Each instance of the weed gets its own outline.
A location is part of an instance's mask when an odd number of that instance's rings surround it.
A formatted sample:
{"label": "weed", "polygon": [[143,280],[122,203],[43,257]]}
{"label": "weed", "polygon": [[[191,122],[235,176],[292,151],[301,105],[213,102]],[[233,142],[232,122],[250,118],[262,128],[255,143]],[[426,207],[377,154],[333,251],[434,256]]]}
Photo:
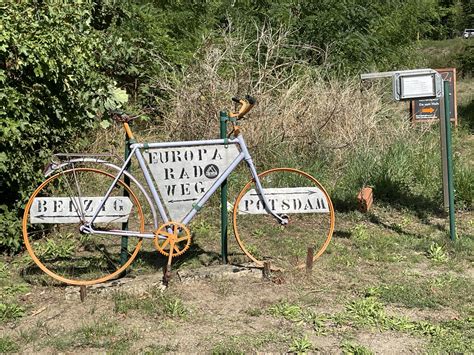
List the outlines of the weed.
{"label": "weed", "polygon": [[426,254],[428,258],[435,262],[439,263],[443,263],[447,261],[448,260],[448,256],[447,255],[443,249],[444,248],[435,242],[433,242],[430,246]]}
{"label": "weed", "polygon": [[322,335],[326,334],[327,329],[326,328],[326,322],[328,321],[328,317],[325,315],[319,315],[311,311],[305,311],[303,320],[304,319],[305,323],[310,324],[317,335]]}
{"label": "weed", "polygon": [[407,256],[398,254],[394,254],[390,256],[390,261],[397,262],[397,263],[407,260]]}
{"label": "weed", "polygon": [[264,230],[260,229],[259,230],[258,228],[254,230],[252,234],[254,237],[259,238],[263,237],[266,234]]}
{"label": "weed", "polygon": [[61,243],[57,243],[54,239],[47,239],[45,243],[37,247],[36,248],[39,257],[43,258],[45,260],[53,260],[59,258],[67,258],[72,256],[74,252],[75,247],[75,243],[72,237],[69,241],[67,236],[61,238]]}
{"label": "weed", "polygon": [[191,227],[192,229],[199,238],[206,238],[210,236],[213,228],[213,225],[201,219],[198,223],[194,223]]}
{"label": "weed", "polygon": [[6,263],[2,262],[0,262],[0,279],[4,279],[4,278],[8,277],[8,268]]}
{"label": "weed", "polygon": [[341,346],[342,353],[346,355],[370,355],[374,353],[369,349],[361,345],[356,344],[352,342],[346,341],[344,341]]}
{"label": "weed", "polygon": [[25,313],[25,309],[22,307],[16,304],[4,303],[0,303],[0,322],[4,322],[17,319],[22,317]]}
{"label": "weed", "polygon": [[304,353],[308,351],[313,349],[313,344],[308,340],[307,335],[303,337],[294,339],[289,349],[290,352],[300,353]]}
{"label": "weed", "polygon": [[188,313],[188,311],[183,303],[180,299],[168,297],[162,297],[161,301],[162,301],[164,308],[164,313],[170,317],[181,318],[185,317]]}
{"label": "weed", "polygon": [[[345,311],[332,317],[337,325],[353,325],[365,327],[376,327],[381,330],[389,330],[407,333],[417,336],[427,337],[429,341],[428,349],[436,353],[460,353],[472,351],[474,344],[473,326],[474,322],[473,318],[469,318],[444,322],[436,324],[426,321],[412,321],[404,317],[390,316],[385,313],[383,306],[373,296],[362,299],[353,301],[347,305]],[[352,347],[346,346],[350,353],[356,353]]]}
{"label": "weed", "polygon": [[157,303],[150,297],[143,297],[139,299],[135,296],[124,292],[118,292],[113,294],[114,308],[115,313],[121,313],[126,314],[130,311],[134,310],[138,310],[146,314],[152,315],[156,314]]}
{"label": "weed", "polygon": [[281,302],[269,308],[268,313],[274,316],[280,316],[288,320],[293,321],[301,321],[303,318],[303,312],[300,306],[288,303],[289,302]]}
{"label": "weed", "polygon": [[468,318],[443,322],[439,326],[442,331],[442,336],[435,336],[431,337],[428,347],[428,351],[435,353],[471,353],[474,348],[474,318],[468,316]]}
{"label": "weed", "polygon": [[245,354],[245,352],[234,348],[234,344],[218,344],[213,347],[212,352],[213,355],[218,355],[223,354],[230,355]]}
{"label": "weed", "polygon": [[11,285],[3,287],[2,292],[2,294],[11,295],[19,294],[27,292],[29,290],[29,286],[26,284],[13,284],[15,285]]}
{"label": "weed", "polygon": [[263,313],[262,309],[260,308],[250,308],[246,310],[245,309],[245,313],[250,316],[253,317],[258,317],[262,315]]}
{"label": "weed", "polygon": [[367,326],[377,326],[386,327],[386,317],[384,311],[383,305],[374,298],[372,297],[365,298],[353,301],[346,306],[346,319],[350,320],[358,325]]}
{"label": "weed", "polygon": [[308,309],[304,309],[297,305],[286,302],[281,302],[272,306],[268,309],[268,313],[274,316],[282,317],[293,322],[304,323],[310,325],[318,335],[323,335],[326,331],[326,324],[328,317],[324,315],[319,315]]}
{"label": "weed", "polygon": [[3,336],[1,337],[0,338],[0,352],[1,354],[8,353],[14,353],[18,352],[19,348],[19,345],[13,340],[8,336]]}
{"label": "weed", "polygon": [[354,227],[351,230],[352,237],[356,240],[361,241],[365,241],[369,239],[370,237],[366,227],[362,224],[359,224]]}

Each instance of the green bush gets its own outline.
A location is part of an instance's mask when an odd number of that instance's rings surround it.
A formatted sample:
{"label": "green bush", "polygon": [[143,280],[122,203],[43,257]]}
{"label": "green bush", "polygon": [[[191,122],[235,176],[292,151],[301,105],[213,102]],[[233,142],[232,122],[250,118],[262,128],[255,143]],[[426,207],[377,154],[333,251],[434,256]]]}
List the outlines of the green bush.
{"label": "green bush", "polygon": [[457,59],[459,71],[462,76],[466,77],[470,77],[474,76],[474,44],[472,40],[467,40],[469,41],[462,52],[458,54]]}
{"label": "green bush", "polygon": [[107,59],[103,34],[91,26],[93,6],[89,2],[69,3],[24,1],[0,5],[0,83],[3,87],[0,96],[0,173],[3,177],[0,185],[1,205],[0,229],[4,233],[0,243],[0,249],[18,250],[20,233],[16,218],[29,195],[41,177],[43,166],[53,150],[72,150],[78,139],[94,127],[96,114],[106,108],[114,108],[124,99],[123,91],[115,87],[113,81],[102,74],[99,69]]}

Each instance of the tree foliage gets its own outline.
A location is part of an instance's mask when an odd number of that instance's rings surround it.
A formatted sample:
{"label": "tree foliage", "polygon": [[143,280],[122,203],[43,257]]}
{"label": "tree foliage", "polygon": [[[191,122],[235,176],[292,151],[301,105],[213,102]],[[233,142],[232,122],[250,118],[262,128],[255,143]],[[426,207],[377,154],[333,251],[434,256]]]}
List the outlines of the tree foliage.
{"label": "tree foliage", "polygon": [[[15,2],[2,6],[0,13],[0,82],[2,86],[0,93],[0,144],[1,204],[2,216],[0,220],[2,232],[15,229],[17,215],[16,208],[20,208],[40,177],[44,162],[50,157],[51,151],[59,147],[63,150],[71,148],[77,138],[94,126],[94,117],[105,108],[112,108],[119,104],[121,92],[114,86],[114,82],[100,71],[103,62],[106,42],[101,33],[91,26],[91,3],[69,3]],[[15,249],[19,247],[17,235],[12,238],[6,236],[0,240],[0,245]]]}

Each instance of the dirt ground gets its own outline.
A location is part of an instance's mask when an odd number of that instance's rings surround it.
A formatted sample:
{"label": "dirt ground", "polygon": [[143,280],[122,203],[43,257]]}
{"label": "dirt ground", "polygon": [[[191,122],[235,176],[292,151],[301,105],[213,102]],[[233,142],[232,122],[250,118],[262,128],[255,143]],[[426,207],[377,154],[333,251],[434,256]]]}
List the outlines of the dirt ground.
{"label": "dirt ground", "polygon": [[474,226],[472,213],[458,214],[459,241],[450,243],[445,230],[446,220],[443,216],[423,218],[410,212],[377,207],[370,215],[353,212],[338,215],[338,225],[329,249],[314,265],[312,272],[298,271],[271,274],[269,278],[264,278],[260,269],[219,264],[218,225],[206,231],[205,235],[195,235],[196,248],[202,252],[183,256],[176,267],[169,288],[164,288],[161,282],[162,270],[160,264],[147,262],[151,257],[147,253],[135,263],[127,277],[98,286],[88,287],[82,302],[79,287],[36,283],[22,278],[22,257],[2,260],[0,278],[2,293],[0,352],[43,353],[131,353],[194,352],[218,353],[273,352],[373,353],[474,352],[473,308],[472,304]]}

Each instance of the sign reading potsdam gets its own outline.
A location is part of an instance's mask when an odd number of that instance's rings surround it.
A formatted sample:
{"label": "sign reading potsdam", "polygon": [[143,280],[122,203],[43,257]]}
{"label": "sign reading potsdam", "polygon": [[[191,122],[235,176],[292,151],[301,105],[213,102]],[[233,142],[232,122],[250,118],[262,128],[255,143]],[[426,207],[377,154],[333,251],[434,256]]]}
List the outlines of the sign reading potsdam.
{"label": "sign reading potsdam", "polygon": [[[268,188],[263,190],[270,209],[275,213],[280,214],[305,213],[329,213],[328,202],[321,190],[316,187],[295,187],[293,188]],[[240,201],[238,211],[242,214],[263,214],[268,213],[265,208],[265,204],[260,194],[254,189],[250,189]]]}
{"label": "sign reading potsdam", "polygon": [[177,221],[181,221],[192,208],[195,203],[203,196],[226,169],[239,154],[239,151],[234,143],[227,145],[205,145],[193,147],[180,147],[151,149],[147,150],[145,157],[153,177],[157,183],[161,196],[172,220]]}

